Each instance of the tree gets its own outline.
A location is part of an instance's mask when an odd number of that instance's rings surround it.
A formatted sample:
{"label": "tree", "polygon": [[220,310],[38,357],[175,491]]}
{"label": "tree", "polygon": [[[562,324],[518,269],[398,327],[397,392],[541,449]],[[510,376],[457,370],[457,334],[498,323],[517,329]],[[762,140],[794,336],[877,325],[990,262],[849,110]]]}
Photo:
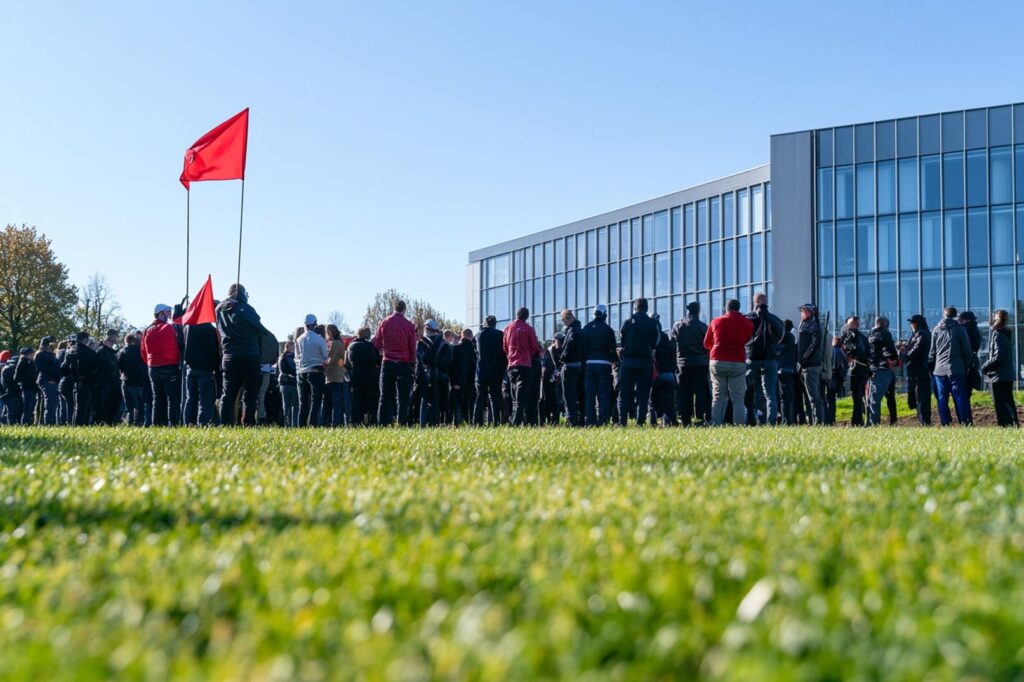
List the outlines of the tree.
{"label": "tree", "polygon": [[88,332],[94,338],[101,338],[111,329],[118,331],[119,335],[123,334],[128,328],[128,323],[121,314],[121,309],[112,292],[106,277],[98,273],[94,273],[80,292],[78,304],[75,310],[75,321],[79,328]]}
{"label": "tree", "polygon": [[345,316],[340,310],[332,310],[327,317],[327,323],[336,325],[343,335],[352,335],[353,331],[347,323]]}
{"label": "tree", "polygon": [[407,304],[407,317],[418,326],[422,325],[427,319],[434,319],[441,329],[450,329],[456,332],[461,332],[463,325],[458,321],[448,318],[426,301],[414,299],[395,289],[389,289],[376,295],[372,303],[367,307],[362,324],[374,331],[383,319],[392,313],[395,301],[404,300]]}
{"label": "tree", "polygon": [[20,228],[7,224],[0,236],[0,347],[14,350],[27,345],[34,347],[45,335],[66,336],[74,331],[73,312],[78,297],[74,286],[68,283],[68,269],[57,260],[49,240],[35,228],[23,224]]}

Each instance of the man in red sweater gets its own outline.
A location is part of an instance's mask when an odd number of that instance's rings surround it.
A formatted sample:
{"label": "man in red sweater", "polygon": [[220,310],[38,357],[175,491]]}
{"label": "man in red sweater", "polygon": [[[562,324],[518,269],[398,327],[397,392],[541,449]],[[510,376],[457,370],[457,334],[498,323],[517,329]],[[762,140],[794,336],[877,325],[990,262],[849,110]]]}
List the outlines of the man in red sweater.
{"label": "man in red sweater", "polygon": [[154,321],[143,333],[140,350],[142,359],[147,366],[153,394],[152,413],[152,424],[156,426],[181,425],[181,385],[180,360],[183,343],[179,329],[169,321],[173,310],[165,304],[158,304],[154,311]]}
{"label": "man in red sweater", "polygon": [[710,372],[712,384],[712,424],[723,425],[727,403],[732,400],[732,424],[744,426],[747,422],[744,400],[746,389],[746,361],[745,346],[752,336],[754,328],[752,322],[740,313],[740,301],[731,298],[727,303],[727,313],[711,321],[703,343],[710,354]]}
{"label": "man in red sweater", "polygon": [[413,367],[416,357],[417,336],[415,326],[405,316],[407,307],[405,301],[397,300],[394,306],[394,312],[381,322],[373,339],[373,344],[382,356],[381,370],[379,383],[380,391],[380,399],[378,409],[378,424],[382,426],[391,426],[395,417],[396,395],[398,423],[402,426],[411,426],[409,411],[413,381]]}
{"label": "man in red sweater", "polygon": [[524,424],[528,399],[531,391],[533,358],[540,355],[540,347],[534,328],[528,324],[529,309],[522,307],[517,310],[516,320],[505,328],[502,342],[503,350],[508,360],[508,368],[512,401],[512,416],[511,425],[518,426]]}

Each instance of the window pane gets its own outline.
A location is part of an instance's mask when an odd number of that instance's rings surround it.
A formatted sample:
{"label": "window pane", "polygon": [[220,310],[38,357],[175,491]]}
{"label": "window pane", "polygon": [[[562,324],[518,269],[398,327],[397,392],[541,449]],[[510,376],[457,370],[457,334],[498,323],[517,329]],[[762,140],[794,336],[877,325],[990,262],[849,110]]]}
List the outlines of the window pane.
{"label": "window pane", "polygon": [[918,205],[917,198],[917,164],[916,159],[901,159],[899,162],[899,211],[916,211]]}
{"label": "window pane", "polygon": [[772,233],[765,233],[765,280],[772,280],[772,251],[773,237]]}
{"label": "window pane", "polygon": [[707,242],[709,238],[709,230],[707,210],[707,200],[702,200],[697,203],[698,238],[700,242]]}
{"label": "window pane", "polygon": [[944,152],[962,150],[964,145],[963,138],[963,112],[950,112],[942,115],[942,147]]}
{"label": "window pane", "polygon": [[615,261],[620,258],[619,231],[618,224],[609,226],[609,259]]}
{"label": "window pane", "polygon": [[993,264],[1012,264],[1014,251],[1013,242],[1013,213],[1010,206],[992,208],[991,217],[991,237],[992,241],[991,250]]}
{"label": "window pane", "polygon": [[854,230],[854,225],[852,221],[840,221],[836,223],[836,272],[841,275],[852,274],[855,270],[855,262],[856,246]]}
{"label": "window pane", "polygon": [[706,289],[710,288],[710,277],[709,268],[708,247],[706,244],[698,247],[698,261],[697,265],[698,271],[698,289]]}
{"label": "window pane", "polygon": [[857,183],[857,215],[862,216],[873,215],[875,211],[874,208],[874,168],[873,164],[859,164],[856,169]]}
{"label": "window pane", "polygon": [[608,237],[606,228],[601,227],[597,231],[597,261],[600,265],[608,262]]}
{"label": "window pane", "polygon": [[920,314],[919,289],[919,283],[917,273],[906,275],[901,275],[900,280],[900,310],[899,317],[901,324],[909,324],[905,322],[914,314]]}
{"label": "window pane", "polygon": [[544,258],[545,268],[544,272],[549,275],[554,274],[554,248],[552,242],[546,242],[544,245]]}
{"label": "window pane", "polygon": [[763,191],[761,186],[756,186],[751,191],[752,217],[752,227],[753,231],[759,232],[764,230],[764,214]]}
{"label": "window pane", "polygon": [[735,264],[735,244],[733,240],[725,240],[722,245],[723,247],[723,282],[725,286],[735,286],[738,282],[736,281]]}
{"label": "window pane", "polygon": [[737,273],[737,279],[739,283],[745,283],[750,281],[749,252],[749,237],[742,237],[737,240],[737,254],[738,258]]}
{"label": "window pane", "polygon": [[832,218],[833,212],[833,168],[819,168],[817,174],[817,211],[819,220],[828,220]]}
{"label": "window pane", "polygon": [[875,129],[876,143],[876,158],[879,160],[891,159],[895,157],[895,125],[894,121],[885,121],[877,123]]}
{"label": "window pane", "polygon": [[576,266],[581,268],[586,266],[587,260],[587,242],[585,233],[581,233],[576,236],[577,252],[577,259]]}
{"label": "window pane", "polygon": [[888,273],[886,274],[880,274],[878,278],[878,292],[876,309],[878,314],[886,317],[890,320],[893,335],[896,336],[898,331],[901,327],[898,308],[899,304],[897,293],[896,277],[895,273]]}
{"label": "window pane", "polygon": [[984,109],[979,109],[966,112],[966,145],[968,149],[975,149],[987,146],[987,111]]}
{"label": "window pane", "polygon": [[963,308],[967,307],[966,294],[966,274],[964,270],[959,269],[945,271],[945,286],[944,295],[945,305],[959,308]]}
{"label": "window pane", "polygon": [[619,278],[620,272],[620,264],[612,264],[609,268],[609,291],[608,302],[616,302],[620,300],[620,282]]}
{"label": "window pane", "polygon": [[921,265],[922,269],[936,268],[941,267],[941,219],[938,213],[932,214],[922,214],[921,219]]}
{"label": "window pane", "polygon": [[596,268],[588,268],[587,273],[587,291],[588,289],[587,302],[588,306],[593,306],[597,304],[597,279]]}
{"label": "window pane", "polygon": [[671,254],[672,280],[671,288],[672,292],[677,294],[683,290],[682,281],[682,273],[680,251],[676,250]]}
{"label": "window pane", "polygon": [[677,207],[671,209],[670,224],[670,243],[672,248],[679,248],[681,245],[681,232],[682,228],[681,221],[681,208]]}
{"label": "window pane", "polygon": [[641,222],[640,218],[634,218],[630,220],[631,228],[632,237],[631,242],[631,257],[637,257],[642,254],[642,235]]}
{"label": "window pane", "polygon": [[878,186],[877,191],[878,196],[877,200],[878,204],[877,210],[878,214],[890,214],[896,212],[896,175],[894,162],[890,161],[886,161],[877,163],[877,182]]}
{"label": "window pane", "polygon": [[860,312],[861,322],[868,329],[872,326],[877,315],[878,310],[875,281],[874,275],[862,275],[858,277],[858,295],[857,308]]}
{"label": "window pane", "polygon": [[564,272],[565,268],[565,244],[563,239],[558,239],[554,241],[555,247],[555,272]]}
{"label": "window pane", "polygon": [[720,200],[718,197],[714,197],[709,201],[710,207],[710,237],[712,240],[721,238],[721,217]]}
{"label": "window pane", "polygon": [[1015,304],[1013,286],[1013,273],[1012,268],[1006,267],[992,268],[991,299],[991,307],[993,310],[998,309],[1006,309],[1010,314],[1012,320],[1014,317],[1014,308]]}
{"label": "window pane", "polygon": [[654,251],[655,234],[654,223],[654,215],[647,215],[642,217],[643,231],[643,253],[648,254]]}
{"label": "window pane", "polygon": [[870,273],[875,271],[875,225],[873,219],[863,219],[857,221],[857,273]]}
{"label": "window pane", "polygon": [[831,130],[822,130],[817,132],[816,140],[817,160],[819,166],[829,166],[833,164],[833,134]]}
{"label": "window pane", "polygon": [[712,243],[710,250],[710,261],[711,283],[711,288],[717,288],[722,285],[721,278],[721,250],[720,243]]}
{"label": "window pane", "polygon": [[931,116],[921,117],[919,120],[919,146],[921,155],[934,154],[940,151],[939,118],[936,114]]}
{"label": "window pane", "polygon": [[938,155],[937,156],[921,157],[920,162],[921,202],[923,210],[934,210],[940,208],[941,202],[941,195],[940,164]]}
{"label": "window pane", "polygon": [[965,261],[964,256],[965,239],[964,232],[964,216],[962,211],[947,211],[944,216],[945,225],[944,238],[944,267],[963,267]]}
{"label": "window pane", "polygon": [[[1020,202],[1024,200],[1024,145],[1018,145],[1015,149],[1015,166],[1017,170],[1015,177],[1015,183],[1016,201]],[[1024,106],[1017,108],[1024,112]]]}
{"label": "window pane", "polygon": [[684,292],[691,293],[697,290],[697,275],[696,250],[693,246],[684,250],[685,263],[684,272]]}
{"label": "window pane", "polygon": [[1013,199],[1012,190],[1012,163],[1010,146],[990,149],[990,175],[989,182],[990,200],[992,204],[1012,203]]}
{"label": "window pane", "polygon": [[855,149],[857,162],[874,161],[874,124],[862,124],[855,127]]}
{"label": "window pane", "polygon": [[630,281],[630,261],[621,261],[619,265],[620,281],[620,290],[619,295],[616,300],[622,301],[626,301],[631,298]]}
{"label": "window pane", "polygon": [[749,215],[749,210],[748,191],[745,189],[737,191],[737,215],[739,234],[748,234],[750,230]]}
{"label": "window pane", "polygon": [[555,277],[554,300],[553,309],[560,310],[566,306],[566,297],[565,274],[557,274]]}
{"label": "window pane", "polygon": [[819,307],[819,313],[831,313],[831,317],[834,321],[838,315],[835,305],[835,292],[834,288],[835,280],[832,278],[820,278],[818,286],[818,295],[817,304]]}
{"label": "window pane", "polygon": [[654,279],[655,283],[654,292],[656,296],[667,296],[670,292],[671,274],[669,270],[669,253],[658,253],[655,258],[655,266]]}
{"label": "window pane", "polygon": [[878,217],[878,252],[877,259],[879,272],[890,272],[896,270],[897,262],[897,244],[896,221],[895,216]]}
{"label": "window pane", "polygon": [[726,193],[722,199],[722,207],[724,223],[724,236],[727,237],[735,236],[736,230],[734,195],[731,193]]}
{"label": "window pane", "polygon": [[944,300],[942,288],[941,275],[940,271],[927,271],[922,273],[921,280],[922,313],[932,326],[942,319],[944,304]]}
{"label": "window pane", "polygon": [[945,208],[959,208],[964,206],[964,192],[963,183],[964,179],[963,166],[963,154],[958,152],[943,155],[943,199]]}
{"label": "window pane", "polygon": [[696,244],[696,235],[694,213],[694,208],[693,204],[687,204],[684,209],[684,245],[691,246]]}
{"label": "window pane", "polygon": [[854,279],[851,275],[850,277],[841,277],[837,279],[836,294],[837,299],[836,304],[837,317],[844,319],[857,312],[856,299],[856,288]]}
{"label": "window pane", "polygon": [[638,258],[632,260],[632,295],[634,298],[643,296],[641,261]]}
{"label": "window pane", "polygon": [[751,282],[756,285],[764,280],[763,271],[763,248],[762,235],[751,235]]}
{"label": "window pane", "polygon": [[1000,107],[989,109],[989,145],[993,146],[1002,145],[1007,145],[1012,143],[1011,107]]}
{"label": "window pane", "polygon": [[592,266],[597,264],[597,239],[595,230],[590,230],[587,234],[587,250],[588,252],[587,265]]}
{"label": "window pane", "polygon": [[851,166],[836,168],[835,207],[835,214],[837,218],[848,218],[853,216],[854,195],[853,192],[853,169]]}
{"label": "window pane", "polygon": [[899,222],[900,254],[900,270],[917,270],[919,261],[918,254],[919,239],[918,220],[916,214],[900,215]]}
{"label": "window pane", "polygon": [[897,134],[898,154],[900,157],[913,156],[917,155],[917,118],[910,118],[908,119],[903,119],[897,122]]}
{"label": "window pane", "polygon": [[626,259],[630,257],[630,231],[628,222],[619,222],[620,240],[619,258]]}
{"label": "window pane", "polygon": [[835,161],[836,165],[844,165],[853,163],[853,131],[852,127],[848,127],[836,128],[834,132],[835,138]]}
{"label": "window pane", "polygon": [[[554,292],[554,276],[548,276],[544,278],[544,300],[545,306],[544,311],[551,311],[555,309]],[[510,317],[510,314],[505,317]]]}
{"label": "window pane", "polygon": [[[533,303],[536,310],[544,310],[543,289],[543,279],[535,279],[533,285]],[[484,313],[488,315],[492,313]]]}
{"label": "window pane", "polygon": [[968,213],[968,266],[981,266],[988,265],[988,221],[987,210],[983,208],[971,209]]}
{"label": "window pane", "polygon": [[598,276],[597,289],[597,294],[595,304],[608,303],[608,272],[609,268],[606,266],[599,266],[597,269]]}
{"label": "window pane", "polygon": [[974,268],[969,271],[969,281],[968,304],[970,308],[977,316],[981,327],[984,331],[985,325],[985,321],[990,318],[989,303],[989,295],[988,268]]}
{"label": "window pane", "polygon": [[818,270],[820,275],[834,275],[834,228],[832,222],[823,222],[818,224]]}
{"label": "window pane", "polygon": [[984,206],[987,202],[987,167],[985,150],[975,150],[967,153],[967,196],[968,206]]}
{"label": "window pane", "polygon": [[576,241],[574,235],[566,238],[565,243],[565,251],[566,269],[575,269],[576,265]]}
{"label": "window pane", "polygon": [[770,182],[766,182],[764,186],[765,197],[764,202],[765,206],[764,210],[765,214],[766,229],[772,229],[772,187]]}

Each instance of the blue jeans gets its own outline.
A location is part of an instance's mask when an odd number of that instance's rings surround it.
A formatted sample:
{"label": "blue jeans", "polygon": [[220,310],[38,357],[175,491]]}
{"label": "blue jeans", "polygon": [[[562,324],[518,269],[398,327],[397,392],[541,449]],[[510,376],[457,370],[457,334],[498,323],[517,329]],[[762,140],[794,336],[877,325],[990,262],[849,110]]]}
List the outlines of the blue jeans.
{"label": "blue jeans", "polygon": [[284,424],[287,427],[294,427],[298,426],[298,416],[299,412],[298,403],[298,390],[296,385],[279,385],[282,401]]}
{"label": "blue jeans", "polygon": [[957,419],[961,425],[972,425],[972,416],[970,404],[970,391],[965,373],[956,375],[948,376],[934,375],[935,391],[937,398],[937,408],[942,426],[948,426],[953,422],[949,407],[949,398],[952,393]]}
{"label": "blue jeans", "polygon": [[145,413],[144,398],[145,388],[141,386],[130,386],[122,381],[122,394],[125,404],[126,420],[129,425],[142,426],[146,423]]}
{"label": "blue jeans", "polygon": [[582,416],[579,412],[579,403],[580,383],[583,378],[582,374],[584,370],[581,366],[572,367],[566,366],[561,370],[561,380],[563,391],[563,396],[567,421],[570,426],[580,426],[582,423]]}
{"label": "blue jeans", "polygon": [[870,425],[879,425],[881,417],[881,406],[891,385],[894,381],[894,375],[892,371],[887,369],[881,369],[874,371],[870,379],[870,396],[868,410],[868,420]]}
{"label": "blue jeans", "polygon": [[156,426],[180,425],[181,421],[180,409],[181,405],[181,377],[179,368],[176,364],[166,366],[149,368],[149,375],[153,393],[152,423]]}
{"label": "blue jeans", "polygon": [[39,393],[38,388],[34,385],[22,389],[22,397],[23,409],[21,423],[24,425],[33,425],[35,420],[35,409],[36,403]]}
{"label": "blue jeans", "polygon": [[606,426],[611,418],[613,389],[612,384],[612,372],[610,363],[588,363],[585,368],[585,420],[586,426]]}
{"label": "blue jeans", "polygon": [[638,425],[646,425],[651,390],[653,381],[653,363],[642,361],[638,362],[626,360],[620,364],[619,381],[619,421],[622,426],[627,426],[629,418],[635,418]]}
{"label": "blue jeans", "polygon": [[44,410],[43,421],[44,425],[53,425],[57,424],[58,409],[60,402],[60,396],[57,383],[42,383],[40,387],[43,399]]}
{"label": "blue jeans", "polygon": [[186,373],[185,424],[191,425],[197,424],[201,426],[209,425],[214,422],[216,385],[213,371],[188,367]]}
{"label": "blue jeans", "polygon": [[756,416],[759,405],[763,399],[766,407],[765,416],[757,420],[760,424],[776,425],[778,420],[778,364],[776,359],[768,359],[760,361],[752,360],[747,362],[746,377],[748,383],[754,390],[752,406]]}
{"label": "blue jeans", "polygon": [[322,422],[324,425],[341,426],[347,423],[346,414],[346,403],[348,403],[349,385],[347,382],[332,382],[326,384],[322,413]]}

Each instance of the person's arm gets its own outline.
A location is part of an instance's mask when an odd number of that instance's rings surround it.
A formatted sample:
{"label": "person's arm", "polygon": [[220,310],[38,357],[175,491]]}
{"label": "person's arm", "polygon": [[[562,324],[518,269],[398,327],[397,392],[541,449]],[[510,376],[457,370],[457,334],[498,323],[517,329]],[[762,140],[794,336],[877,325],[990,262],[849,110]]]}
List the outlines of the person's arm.
{"label": "person's arm", "polygon": [[708,328],[704,338],[703,345],[706,350],[709,351],[714,347],[714,322]]}
{"label": "person's arm", "polygon": [[382,341],[384,322],[382,321],[378,326],[375,334],[372,340],[372,344],[378,352],[382,351]]}
{"label": "person's arm", "polygon": [[974,356],[966,330],[961,327],[960,329],[961,333],[957,335],[958,344],[963,360],[965,368],[965,371],[970,371],[972,364],[972,360]]}
{"label": "person's arm", "polygon": [[415,328],[410,324],[410,328],[408,332],[408,347],[414,359],[416,355],[416,351],[417,341]]}

